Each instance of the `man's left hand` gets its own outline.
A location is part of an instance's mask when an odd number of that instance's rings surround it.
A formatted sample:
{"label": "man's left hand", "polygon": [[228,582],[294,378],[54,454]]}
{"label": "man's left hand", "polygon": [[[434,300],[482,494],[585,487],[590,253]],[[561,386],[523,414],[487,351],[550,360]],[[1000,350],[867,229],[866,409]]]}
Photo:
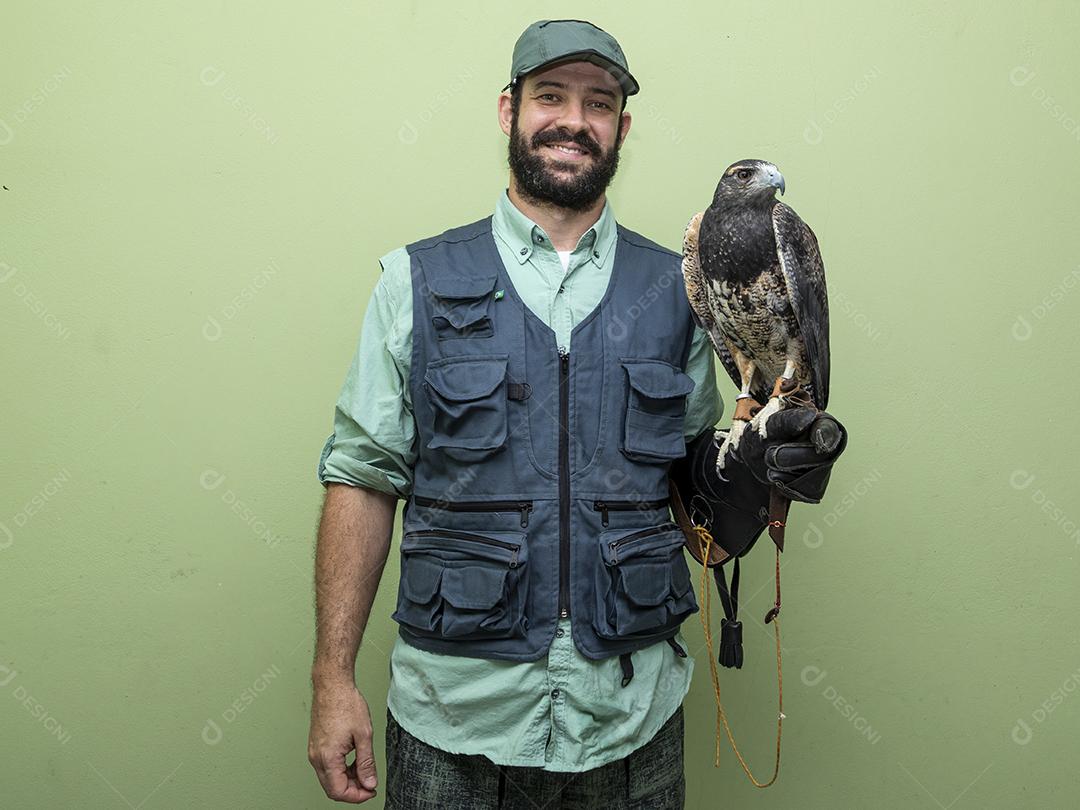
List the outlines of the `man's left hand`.
{"label": "man's left hand", "polygon": [[[730,556],[741,555],[751,547],[769,521],[770,494],[775,484],[788,499],[817,504],[823,498],[833,465],[846,446],[846,430],[831,414],[798,405],[773,414],[766,425],[768,439],[763,439],[749,426],[743,431],[738,449],[730,452],[724,470],[716,470],[716,459],[724,435],[713,428],[706,429],[687,444],[687,454],[675,461],[669,471],[670,481],[692,523],[702,523]],[[691,555],[701,562],[701,551],[687,537]]]}
{"label": "man's left hand", "polygon": [[776,486],[790,500],[817,504],[824,496],[833,465],[847,445],[847,431],[835,417],[826,412],[803,406],[796,406],[785,409],[771,415],[765,423],[767,438],[762,439],[755,429],[748,426],[741,435],[736,454],[760,483]]}

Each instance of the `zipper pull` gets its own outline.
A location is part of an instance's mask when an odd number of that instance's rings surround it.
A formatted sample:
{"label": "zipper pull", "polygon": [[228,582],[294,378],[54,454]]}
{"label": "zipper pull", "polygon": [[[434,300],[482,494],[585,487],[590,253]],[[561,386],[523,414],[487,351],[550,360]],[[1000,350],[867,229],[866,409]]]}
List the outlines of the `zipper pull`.
{"label": "zipper pull", "polygon": [[601,500],[596,500],[594,503],[594,509],[601,511],[602,525],[606,528],[609,524],[609,515],[606,502]]}
{"label": "zipper pull", "polygon": [[531,502],[522,502],[519,504],[520,516],[520,524],[522,528],[528,527],[529,513],[532,510],[533,506]]}

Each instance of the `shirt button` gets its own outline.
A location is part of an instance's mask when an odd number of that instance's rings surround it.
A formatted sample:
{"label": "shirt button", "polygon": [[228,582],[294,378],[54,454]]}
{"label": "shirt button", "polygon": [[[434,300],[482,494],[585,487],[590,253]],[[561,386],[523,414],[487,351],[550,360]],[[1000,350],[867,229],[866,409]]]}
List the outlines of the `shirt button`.
{"label": "shirt button", "polygon": [[520,255],[526,255],[528,252],[528,248],[523,247],[520,251]]}
{"label": "shirt button", "polygon": [[597,252],[599,251],[594,251],[593,254],[594,258],[599,258],[600,256],[601,255]]}
{"label": "shirt button", "polygon": [[544,241],[544,237],[539,234],[535,234],[535,240],[537,243],[541,243]]}
{"label": "shirt button", "polygon": [[563,628],[560,627],[556,629],[556,631],[555,635],[560,638],[564,636],[565,632]]}
{"label": "shirt button", "polygon": [[559,288],[558,289],[558,293],[560,293],[564,292],[564,285],[560,284]]}
{"label": "shirt button", "polygon": [[556,689],[551,690],[551,697],[553,700],[558,698],[560,694],[560,690],[558,688],[554,688]]}

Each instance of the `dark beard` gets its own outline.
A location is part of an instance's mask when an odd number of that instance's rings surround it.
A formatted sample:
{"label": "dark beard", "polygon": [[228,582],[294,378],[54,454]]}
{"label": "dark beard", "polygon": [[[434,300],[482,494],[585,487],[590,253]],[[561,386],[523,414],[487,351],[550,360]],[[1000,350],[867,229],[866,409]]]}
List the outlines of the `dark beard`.
{"label": "dark beard", "polygon": [[[517,115],[514,113],[509,141],[508,163],[522,195],[535,201],[551,203],[557,206],[577,211],[588,209],[601,197],[615,175],[619,161],[619,140],[605,153],[598,143],[583,131],[573,135],[565,128],[541,131],[531,138],[531,148],[517,127]],[[555,142],[572,143],[585,150],[596,159],[592,165],[567,180],[558,179],[548,168],[539,150],[546,144]],[[571,167],[575,164],[557,161],[553,164],[558,168]]]}

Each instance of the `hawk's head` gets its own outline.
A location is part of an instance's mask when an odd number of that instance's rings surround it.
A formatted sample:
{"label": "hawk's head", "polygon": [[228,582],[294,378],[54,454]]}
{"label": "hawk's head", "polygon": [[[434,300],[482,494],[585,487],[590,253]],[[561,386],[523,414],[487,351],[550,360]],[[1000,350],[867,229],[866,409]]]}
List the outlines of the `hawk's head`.
{"label": "hawk's head", "polygon": [[716,188],[714,196],[714,203],[721,202],[732,204],[751,202],[765,202],[774,198],[777,188],[783,194],[785,187],[784,178],[775,165],[766,161],[754,159],[748,159],[735,162],[725,170]]}

